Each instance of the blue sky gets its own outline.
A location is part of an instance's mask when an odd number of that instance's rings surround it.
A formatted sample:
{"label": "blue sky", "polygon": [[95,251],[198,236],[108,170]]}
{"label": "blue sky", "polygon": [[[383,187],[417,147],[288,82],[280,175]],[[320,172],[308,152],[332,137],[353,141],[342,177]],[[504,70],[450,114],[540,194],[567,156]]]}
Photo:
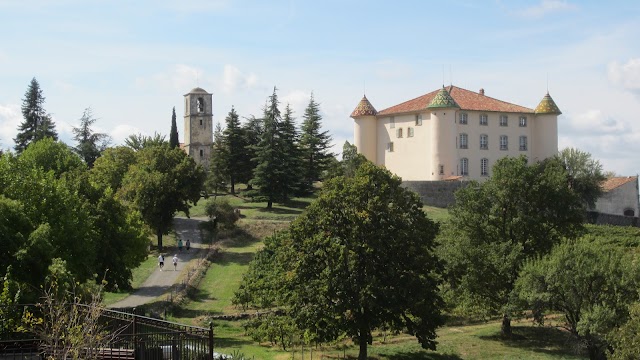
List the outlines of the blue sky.
{"label": "blue sky", "polygon": [[450,83],[473,91],[484,88],[488,96],[534,108],[548,89],[563,113],[559,121],[559,148],[571,146],[591,153],[608,170],[623,175],[639,174],[640,125],[640,1],[582,1],[560,0],[498,1],[361,1],[357,0],[297,1],[174,0],[137,1],[43,0],[0,0],[0,149],[11,148],[21,119],[20,102],[32,77],[37,77],[46,98],[45,109],[52,114],[62,140],[72,144],[71,130],[88,106],[97,118],[96,129],[110,134],[117,145],[130,134],[169,133],[172,106],[176,106],[179,133],[182,140],[183,95],[197,85],[213,93],[214,121],[222,121],[233,105],[241,116],[259,115],[266,99],[276,85],[283,106],[289,102],[300,118],[312,92],[322,108],[324,129],[329,130],[336,145],[334,152],[340,152],[344,141],[353,139],[353,123],[349,115],[364,93],[378,110],[416,97]]}

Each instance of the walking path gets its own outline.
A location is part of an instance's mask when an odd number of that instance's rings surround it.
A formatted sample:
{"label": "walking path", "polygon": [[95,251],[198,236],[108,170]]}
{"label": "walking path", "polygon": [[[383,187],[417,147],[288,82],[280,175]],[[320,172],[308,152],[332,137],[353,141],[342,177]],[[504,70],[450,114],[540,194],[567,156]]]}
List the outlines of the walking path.
{"label": "walking path", "polygon": [[[108,306],[111,308],[119,308],[134,307],[149,303],[169,290],[177,281],[182,272],[199,251],[203,247],[200,234],[199,225],[204,219],[177,217],[174,220],[174,228],[179,239],[180,237],[185,245],[188,238],[191,243],[191,250],[187,251],[185,246],[180,253],[177,249],[175,253],[164,253],[165,261],[165,265],[162,271],[158,267],[134,293],[122,300]],[[177,254],[178,260],[177,270],[174,271],[172,260],[174,254]]]}

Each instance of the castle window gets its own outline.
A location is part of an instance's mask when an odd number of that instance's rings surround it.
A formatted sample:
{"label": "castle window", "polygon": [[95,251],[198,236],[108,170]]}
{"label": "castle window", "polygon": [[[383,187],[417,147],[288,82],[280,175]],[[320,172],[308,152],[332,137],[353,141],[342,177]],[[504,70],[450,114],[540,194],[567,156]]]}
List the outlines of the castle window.
{"label": "castle window", "polygon": [[422,124],[422,114],[418,114],[416,115],[415,116],[415,125],[417,126],[421,126]]}
{"label": "castle window", "polygon": [[623,215],[625,216],[634,217],[635,215],[635,211],[632,209],[630,209],[628,208],[624,210]]}
{"label": "castle window", "polygon": [[505,135],[501,135],[500,138],[500,150],[508,150],[508,137]]}
{"label": "castle window", "polygon": [[519,139],[519,147],[520,151],[526,151],[527,149],[527,137],[525,136],[520,136]]}
{"label": "castle window", "polygon": [[389,152],[393,152],[394,150],[393,142],[388,142],[387,145],[386,150]]}
{"label": "castle window", "polygon": [[394,117],[390,117],[390,128],[395,128],[395,119]]}
{"label": "castle window", "polygon": [[462,158],[460,161],[460,174],[464,176],[468,175],[468,158]]}
{"label": "castle window", "polygon": [[487,158],[483,158],[480,163],[481,165],[481,176],[488,176],[488,160]]}
{"label": "castle window", "polygon": [[198,98],[196,102],[196,104],[197,112],[200,113],[204,111],[204,102],[203,98]]}
{"label": "castle window", "polygon": [[203,124],[203,119],[199,119],[199,123],[201,127]]}
{"label": "castle window", "polygon": [[439,165],[439,175],[444,175],[444,165]]}
{"label": "castle window", "polygon": [[396,134],[397,138],[402,138],[403,136],[403,132],[402,128],[400,128],[396,130]]}
{"label": "castle window", "polygon": [[468,135],[463,133],[459,136],[460,141],[460,145],[459,148],[462,149],[467,149],[468,147]]}
{"label": "castle window", "polygon": [[506,115],[500,115],[500,126],[508,126],[508,116]]}
{"label": "castle window", "polygon": [[527,117],[525,116],[520,116],[519,119],[519,126],[522,127],[526,127],[527,125]]}
{"label": "castle window", "polygon": [[201,157],[205,156],[204,155],[204,152],[201,148],[199,151],[200,158]]}
{"label": "castle window", "polygon": [[413,137],[414,135],[414,128],[410,127],[408,127],[407,132],[407,137]]}
{"label": "castle window", "polygon": [[465,124],[466,126],[468,118],[468,114],[466,113],[460,113],[459,119],[459,123],[461,124]]}
{"label": "castle window", "polygon": [[480,125],[485,126],[489,125],[488,124],[488,115],[486,114],[480,114]]}
{"label": "castle window", "polygon": [[488,150],[488,135],[484,134],[480,135],[480,149]]}

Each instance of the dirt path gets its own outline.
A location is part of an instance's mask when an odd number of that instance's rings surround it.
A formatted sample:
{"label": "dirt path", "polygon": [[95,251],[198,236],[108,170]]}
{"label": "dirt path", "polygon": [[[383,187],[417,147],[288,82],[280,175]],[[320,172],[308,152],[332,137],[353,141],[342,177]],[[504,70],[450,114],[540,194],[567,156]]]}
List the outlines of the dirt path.
{"label": "dirt path", "polygon": [[174,228],[179,238],[185,243],[188,238],[191,242],[191,250],[187,252],[185,247],[182,251],[177,253],[178,261],[177,270],[174,271],[172,260],[174,253],[164,253],[165,261],[165,265],[162,271],[157,267],[155,271],[147,279],[134,293],[122,300],[108,306],[111,308],[117,308],[136,307],[151,302],[169,290],[177,281],[182,272],[203,246],[198,225],[206,219],[176,217],[174,220]]}

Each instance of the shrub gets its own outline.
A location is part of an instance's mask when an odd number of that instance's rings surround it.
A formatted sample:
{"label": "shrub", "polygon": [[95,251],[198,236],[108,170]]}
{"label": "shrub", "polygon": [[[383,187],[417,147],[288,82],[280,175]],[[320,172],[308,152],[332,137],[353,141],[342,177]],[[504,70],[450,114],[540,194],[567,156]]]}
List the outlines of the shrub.
{"label": "shrub", "polygon": [[211,198],[207,200],[205,207],[205,212],[210,219],[213,224],[214,229],[218,225],[222,228],[230,229],[234,227],[236,222],[239,218],[236,210],[231,206],[226,198]]}

